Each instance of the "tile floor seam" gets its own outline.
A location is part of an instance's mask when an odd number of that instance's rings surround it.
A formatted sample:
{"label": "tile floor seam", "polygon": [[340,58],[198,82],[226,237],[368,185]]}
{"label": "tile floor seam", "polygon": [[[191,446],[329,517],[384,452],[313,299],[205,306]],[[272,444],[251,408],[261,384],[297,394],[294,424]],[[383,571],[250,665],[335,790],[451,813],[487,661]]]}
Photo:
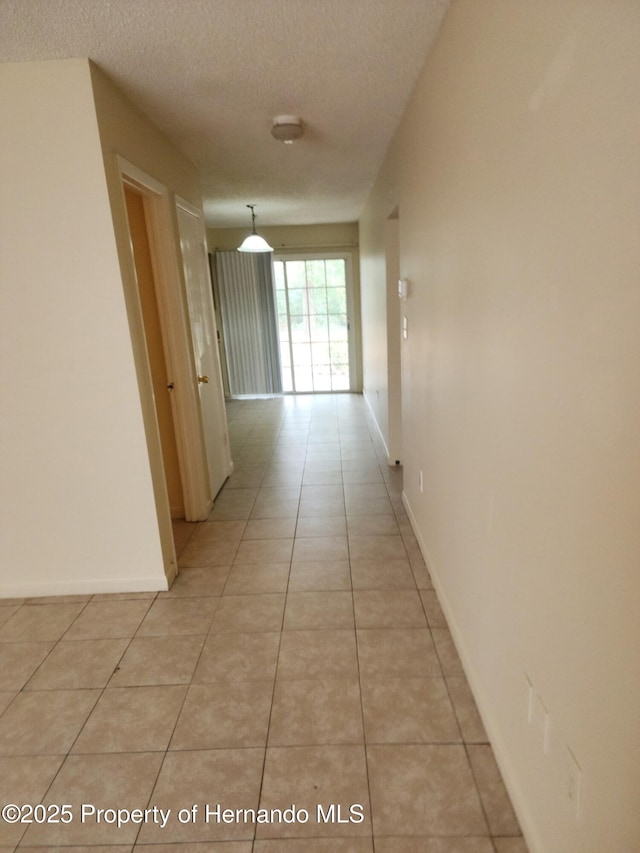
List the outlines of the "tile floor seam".
{"label": "tile floor seam", "polygon": [[477,776],[471,757],[469,750],[469,745],[463,741],[463,745],[474,783],[478,799],[483,813],[489,836],[492,837],[492,845],[493,843],[493,836],[490,817],[485,801],[485,799],[482,794]]}
{"label": "tile floor seam", "polygon": [[[352,601],[354,620],[354,631],[356,658],[356,662],[358,677],[360,710],[363,735],[364,750],[369,816],[371,828],[371,832],[372,846],[375,851],[375,837],[374,824],[373,803],[371,787],[371,778],[370,765],[367,747],[367,733],[364,710],[362,682],[362,671],[361,671],[355,611],[355,600],[352,593]],[[349,568],[352,592],[353,594],[353,581],[351,555],[349,551]]]}
{"label": "tile floor seam", "polygon": [[[379,447],[379,442],[371,429],[369,418],[341,416],[339,412],[347,406],[335,398],[329,401],[311,401],[310,406],[304,401],[305,411],[313,412],[315,407],[320,415],[314,431],[311,427],[314,421],[313,414],[307,419],[307,436],[305,441],[304,462],[301,475],[297,485],[298,497],[295,519],[296,524],[293,534],[293,544],[299,538],[298,533],[298,523],[303,518],[300,505],[304,487],[313,488],[312,481],[305,485],[304,476],[304,466],[309,462],[309,481],[316,479],[310,470],[318,465],[318,461],[323,455],[322,445],[329,442],[317,441],[328,435],[327,428],[335,429],[338,437],[338,451],[340,462],[340,482],[345,509],[345,523],[348,518],[345,487],[349,485],[345,480],[350,480],[353,476],[351,472],[360,468],[365,472],[363,476],[367,479],[366,469],[373,461],[382,480],[386,496],[391,506],[391,514],[399,528],[405,556],[413,578],[413,587],[419,594],[421,611],[426,619],[426,627],[417,630],[428,630],[434,649],[441,680],[446,685],[446,696],[453,710],[453,716],[461,741],[437,741],[437,746],[464,746],[464,753],[470,768],[476,791],[479,798],[488,829],[491,847],[497,852],[497,848],[491,836],[491,827],[485,805],[480,794],[478,782],[471,761],[469,750],[460,719],[460,713],[453,699],[452,692],[452,683],[448,681],[443,663],[444,650],[438,650],[433,633],[434,626],[429,619],[425,599],[420,593],[422,588],[419,584],[414,563],[415,557],[410,556],[409,544],[412,533],[411,528],[406,526],[407,522],[406,514],[400,511],[401,500],[392,471],[387,471],[384,466],[384,455]],[[245,439],[240,443],[237,457],[242,457],[242,462],[238,464],[238,473],[243,476],[252,459],[261,460],[262,472],[256,479],[258,487],[252,487],[253,495],[247,516],[244,520],[243,536],[259,497],[261,489],[266,488],[269,464],[287,458],[287,447],[298,447],[298,444],[287,444],[294,436],[285,435],[288,417],[281,415],[276,429],[270,430],[269,424],[276,421],[267,415],[274,408],[262,407],[266,414],[253,420],[254,425],[246,431]],[[360,642],[356,619],[353,568],[353,557],[350,545],[350,536],[347,529],[346,539],[348,566],[349,590],[351,597],[350,611],[353,618],[353,627],[347,630],[354,638],[356,671],[359,696],[359,718],[362,729],[362,747],[364,754],[364,768],[366,772],[366,790],[369,801],[371,828],[371,835],[361,837],[369,839],[372,850],[378,850],[373,825],[373,804],[370,759],[368,746],[394,746],[387,741],[369,738],[365,726],[363,683],[363,674],[361,665]],[[206,633],[202,637],[202,641],[186,684],[178,680],[172,683],[185,688],[179,710],[174,720],[164,749],[146,751],[163,755],[150,790],[149,803],[152,801],[166,761],[171,751],[170,747],[192,687],[199,682],[195,682],[196,673],[205,653],[208,641],[218,635],[211,632],[217,608],[228,585],[230,576],[236,561],[235,555],[219,594],[212,596],[203,596],[217,599],[217,605],[209,620]],[[285,635],[285,614],[290,595],[296,591],[291,588],[293,569],[293,547],[287,563],[288,570],[284,590],[284,605],[281,612],[276,655],[276,664],[271,685],[271,701],[266,729],[266,735],[263,753],[258,794],[258,807],[262,799],[268,755],[268,750],[279,746],[270,747],[269,742],[274,710],[274,701],[281,663],[281,655],[283,639]],[[159,596],[154,595],[149,597],[149,604],[133,636],[127,638],[128,642],[112,672],[102,687],[98,688],[99,695],[78,732],[66,755],[60,756],[62,760],[47,789],[46,795],[64,767],[66,761],[72,754],[72,750],[103,696],[111,690],[123,689],[113,684],[114,676],[135,639],[156,639],[156,635],[145,636],[138,634],[139,629]],[[345,463],[347,453],[343,459],[343,447],[345,443],[356,446],[358,441],[369,441],[357,437],[356,423],[364,424],[369,433],[369,439],[374,452],[374,460],[370,457],[361,465],[356,461]],[[62,636],[58,638],[38,665],[2,712],[1,719],[23,689],[32,679],[60,643],[74,640],[63,640],[67,632],[86,609],[90,602],[100,600],[99,596],[91,596],[66,629]],[[335,422],[333,426],[318,426],[322,421],[321,413],[328,408],[335,414]],[[205,521],[199,523],[190,529],[186,528],[184,532],[190,533],[179,552],[182,553],[197,529],[204,529]],[[326,746],[336,747],[343,746],[342,742],[334,744],[333,740],[325,737],[321,744],[311,743],[309,747]],[[419,747],[425,746],[424,741],[402,740],[402,746]],[[260,840],[257,837],[257,826],[254,824],[250,847],[255,850]],[[259,428],[262,424],[264,428],[261,436],[256,430],[256,444],[251,444],[251,433],[255,426]],[[127,848],[132,849],[140,839],[141,826]],[[279,484],[278,471],[267,482]],[[172,635],[160,634],[157,638],[170,639]],[[174,750],[173,753],[199,751],[195,750]],[[225,746],[214,747],[214,751],[225,750]],[[242,594],[257,595],[263,594],[257,591]],[[210,514],[208,521],[214,521],[215,517]],[[321,626],[307,630],[323,630]],[[371,476],[374,476],[375,468],[371,467]],[[234,421],[230,419],[230,435],[232,432],[231,425]],[[322,516],[324,512],[320,511],[315,516]],[[176,843],[176,850],[180,849],[180,843]],[[18,844],[24,839],[24,833],[19,840]],[[47,693],[42,689],[34,692]],[[114,754],[125,755],[128,753],[124,752]],[[84,688],[77,687],[71,689],[80,690]],[[380,627],[380,632],[388,629]],[[194,594],[194,598],[202,598]],[[301,745],[307,749],[306,743]],[[270,438],[268,432],[273,432]],[[211,684],[220,684],[215,681]]]}

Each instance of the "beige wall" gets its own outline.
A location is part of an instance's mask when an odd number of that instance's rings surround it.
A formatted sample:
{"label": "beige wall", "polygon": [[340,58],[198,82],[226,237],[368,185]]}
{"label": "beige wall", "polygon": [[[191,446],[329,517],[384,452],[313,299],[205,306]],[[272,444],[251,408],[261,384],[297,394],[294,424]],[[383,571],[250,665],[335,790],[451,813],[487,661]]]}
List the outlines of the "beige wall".
{"label": "beige wall", "polygon": [[[409,337],[403,349],[403,410],[406,502],[533,853],[592,853],[640,850],[640,655],[640,524],[640,333],[640,243],[638,233],[640,186],[640,6],[630,0],[541,0],[535,2],[455,0],[420,80],[361,220],[362,278],[379,290],[363,310],[365,354],[376,346],[382,321],[384,223],[397,203],[400,223],[400,274],[410,280]],[[543,753],[535,725],[528,724],[525,672],[549,712],[549,752]],[[577,820],[567,796],[566,746],[571,748],[583,770],[582,812]],[[418,490],[418,470],[424,471],[424,494]]]}
{"label": "beige wall", "polygon": [[2,173],[2,287],[5,303],[2,313],[5,378],[3,394],[4,429],[3,522],[8,527],[3,549],[0,595],[16,596],[134,588],[159,588],[164,580],[137,386],[98,134],[88,63],[80,59],[59,62],[6,65],[0,69],[0,112],[3,116]]}
{"label": "beige wall", "polygon": [[120,153],[191,200],[197,201],[197,173],[87,60],[1,65],[0,69],[0,108],[3,142],[0,148],[2,239],[0,275],[3,299],[1,338],[4,369],[2,412],[3,497],[2,522],[4,526],[0,597],[166,588],[172,549],[160,536],[146,425],[125,297],[122,257],[128,252],[129,276],[134,274],[115,154]]}

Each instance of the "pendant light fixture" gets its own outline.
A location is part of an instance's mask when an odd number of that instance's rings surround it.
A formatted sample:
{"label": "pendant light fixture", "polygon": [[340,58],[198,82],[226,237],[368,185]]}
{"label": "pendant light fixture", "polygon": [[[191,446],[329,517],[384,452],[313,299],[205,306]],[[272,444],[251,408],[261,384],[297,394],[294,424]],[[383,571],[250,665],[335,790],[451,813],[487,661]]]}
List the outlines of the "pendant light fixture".
{"label": "pendant light fixture", "polygon": [[251,209],[252,221],[252,233],[246,237],[242,244],[238,247],[238,251],[256,253],[261,253],[272,252],[273,248],[260,236],[256,233],[255,224],[256,215],[254,211],[255,205],[248,204],[247,207]]}

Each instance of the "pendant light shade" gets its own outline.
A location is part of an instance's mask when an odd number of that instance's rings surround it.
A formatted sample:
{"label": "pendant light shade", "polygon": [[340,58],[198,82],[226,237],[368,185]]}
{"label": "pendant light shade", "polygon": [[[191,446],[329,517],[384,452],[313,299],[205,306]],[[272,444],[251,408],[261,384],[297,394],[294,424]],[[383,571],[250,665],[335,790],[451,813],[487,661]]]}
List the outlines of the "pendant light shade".
{"label": "pendant light shade", "polygon": [[273,248],[266,242],[266,240],[256,233],[252,233],[246,237],[242,244],[238,247],[238,251],[245,252],[252,252],[256,253],[265,252],[272,252]]}
{"label": "pendant light shade", "polygon": [[265,239],[258,235],[255,228],[255,221],[256,217],[254,211],[255,205],[248,204],[247,207],[251,208],[252,222],[252,233],[246,237],[242,244],[238,247],[238,251],[244,252],[259,253],[272,252],[273,248],[267,243]]}

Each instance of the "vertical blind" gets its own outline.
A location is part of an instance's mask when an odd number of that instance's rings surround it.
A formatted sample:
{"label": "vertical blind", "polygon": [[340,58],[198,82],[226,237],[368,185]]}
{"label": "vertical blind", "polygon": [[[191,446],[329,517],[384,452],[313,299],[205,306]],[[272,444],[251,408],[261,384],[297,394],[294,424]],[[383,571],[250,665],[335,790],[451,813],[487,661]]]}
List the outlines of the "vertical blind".
{"label": "vertical blind", "polygon": [[244,395],[281,393],[282,389],[277,322],[273,282],[272,259],[270,254],[254,254],[230,251],[216,253],[216,268],[229,381],[230,395]]}

